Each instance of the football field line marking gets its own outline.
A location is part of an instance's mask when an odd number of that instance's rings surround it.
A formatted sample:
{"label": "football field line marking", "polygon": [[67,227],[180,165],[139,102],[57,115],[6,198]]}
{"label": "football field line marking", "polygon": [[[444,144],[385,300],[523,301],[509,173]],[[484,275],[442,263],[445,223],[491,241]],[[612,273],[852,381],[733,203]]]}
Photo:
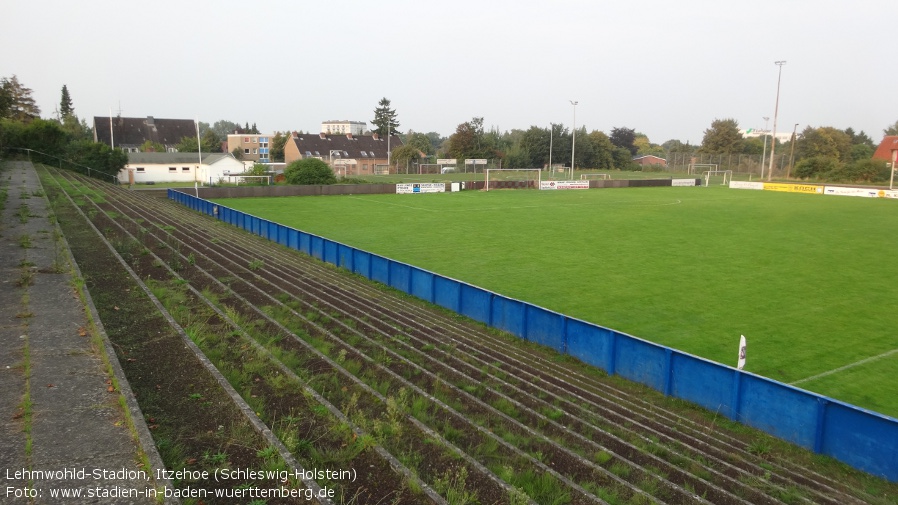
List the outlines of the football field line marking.
{"label": "football field line marking", "polygon": [[827,371],[819,374],[792,382],[790,385],[796,385],[828,376],[851,368],[869,363],[889,356],[898,353],[898,349],[894,349],[878,355],[866,358],[850,364]]}
{"label": "football field line marking", "polygon": [[440,211],[432,209],[412,206],[381,201],[368,199],[350,195],[348,198],[362,201],[370,203],[376,203],[401,207],[416,210],[431,212],[440,212]]}

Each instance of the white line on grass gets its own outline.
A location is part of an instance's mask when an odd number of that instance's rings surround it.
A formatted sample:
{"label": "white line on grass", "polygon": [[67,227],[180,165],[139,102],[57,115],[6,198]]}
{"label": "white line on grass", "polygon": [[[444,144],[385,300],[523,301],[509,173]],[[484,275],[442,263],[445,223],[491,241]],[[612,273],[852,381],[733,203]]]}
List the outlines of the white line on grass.
{"label": "white line on grass", "polygon": [[348,198],[362,201],[372,203],[380,203],[380,204],[397,206],[415,210],[418,210],[430,212],[440,212],[440,211],[432,209],[418,207],[406,205],[398,204],[390,202],[385,202],[377,200],[372,200],[364,198],[353,196],[348,196]]}
{"label": "white line on grass", "polygon": [[869,363],[891,355],[897,353],[898,353],[898,349],[894,349],[879,355],[863,359],[859,361],[834,369],[809,377],[792,382],[791,385],[796,385],[825,377],[851,368]]}

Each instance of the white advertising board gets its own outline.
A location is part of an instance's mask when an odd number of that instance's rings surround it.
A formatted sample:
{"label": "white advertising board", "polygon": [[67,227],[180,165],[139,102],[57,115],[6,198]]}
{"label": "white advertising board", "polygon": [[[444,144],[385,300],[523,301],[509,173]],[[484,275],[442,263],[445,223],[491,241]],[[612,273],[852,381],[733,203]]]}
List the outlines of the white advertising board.
{"label": "white advertising board", "polygon": [[456,165],[457,161],[456,159],[437,159],[437,164],[442,165]]}
{"label": "white advertising board", "polygon": [[763,182],[737,181],[730,181],[729,188],[734,189],[744,189],[759,190],[763,190],[764,188]]}
{"label": "white advertising board", "polygon": [[396,193],[399,194],[433,193],[440,193],[445,192],[445,183],[402,183],[400,184],[396,184]]}
{"label": "white advertising board", "polygon": [[685,187],[696,186],[696,179],[672,179],[671,186],[676,187]]}
{"label": "white advertising board", "polygon": [[589,180],[582,180],[580,181],[574,180],[572,181],[540,181],[540,190],[553,190],[560,189],[558,190],[573,189],[589,189]]}
{"label": "white advertising board", "polygon": [[884,198],[898,199],[898,190],[881,190],[880,192],[880,196]]}
{"label": "white advertising board", "polygon": [[880,190],[876,189],[863,188],[839,187],[826,186],[824,189],[824,195],[853,196],[875,198],[879,197]]}

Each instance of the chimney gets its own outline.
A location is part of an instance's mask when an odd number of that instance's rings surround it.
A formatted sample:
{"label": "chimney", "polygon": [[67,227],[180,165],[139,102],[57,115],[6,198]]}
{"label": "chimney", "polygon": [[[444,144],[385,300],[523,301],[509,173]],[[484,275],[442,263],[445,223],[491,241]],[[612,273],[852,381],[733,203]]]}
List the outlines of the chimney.
{"label": "chimney", "polygon": [[346,136],[348,140],[353,140],[353,135],[350,133],[349,132]]}
{"label": "chimney", "polygon": [[379,140],[378,134],[376,133],[372,133],[372,137],[374,141]]}
{"label": "chimney", "polygon": [[146,123],[151,126],[154,125],[154,117],[152,116],[148,116],[147,119]]}
{"label": "chimney", "polygon": [[326,140],[327,138],[325,133],[320,133],[319,136],[320,134],[320,139],[322,140]]}

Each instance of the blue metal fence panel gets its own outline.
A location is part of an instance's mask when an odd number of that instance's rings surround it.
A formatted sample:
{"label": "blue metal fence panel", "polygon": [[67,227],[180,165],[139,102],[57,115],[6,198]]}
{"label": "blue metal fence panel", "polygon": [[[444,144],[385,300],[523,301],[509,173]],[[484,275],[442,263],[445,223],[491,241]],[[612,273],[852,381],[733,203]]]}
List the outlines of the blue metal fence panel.
{"label": "blue metal fence panel", "polygon": [[618,332],[616,342],[616,355],[615,372],[620,375],[631,380],[645,384],[661,391],[665,390],[667,384],[668,356],[666,348]]}
{"label": "blue metal fence panel", "polygon": [[371,264],[371,279],[380,282],[389,286],[390,270],[390,260],[381,256],[371,254],[370,258]]}
{"label": "blue metal fence panel", "polygon": [[434,276],[434,303],[445,308],[456,312],[460,312],[461,283],[453,279],[446,278],[441,276]]}
{"label": "blue metal fence panel", "polygon": [[526,316],[526,336],[527,340],[545,345],[563,353],[566,345],[564,338],[566,321],[565,317],[557,313],[534,305],[526,304],[525,308]]}
{"label": "blue metal fence panel", "polygon": [[459,313],[477,321],[490,324],[490,313],[491,305],[490,300],[492,293],[475,286],[467,284],[461,284],[461,292]]}
{"label": "blue metal fence panel", "polygon": [[337,265],[349,271],[354,271],[353,258],[353,254],[354,248],[338,243],[337,260]]}
{"label": "blue metal fence panel", "polygon": [[434,303],[434,280],[435,274],[419,268],[413,267],[411,269],[411,285],[410,294],[429,302]]}
{"label": "blue metal fence panel", "polygon": [[672,378],[671,391],[672,396],[696,403],[712,411],[718,412],[733,419],[735,412],[731,407],[731,403],[733,396],[733,382],[735,378],[735,370],[685,353],[674,352],[672,359]]}
{"label": "blue metal fence panel", "polygon": [[492,325],[497,328],[510,333],[520,336],[525,334],[525,303],[499,295],[492,296]]}
{"label": "blue metal fence panel", "polygon": [[898,481],[898,425],[893,419],[849,405],[834,401],[825,403],[824,421],[821,439],[822,445],[821,451],[864,471],[886,478],[894,482]]}
{"label": "blue metal fence panel", "polygon": [[305,232],[299,231],[299,250],[304,253],[310,256],[312,255],[311,252],[312,248],[311,245],[311,241],[312,235]]}
{"label": "blue metal fence panel", "polygon": [[601,368],[607,371],[614,369],[614,332],[609,329],[575,319],[568,319],[566,328],[567,336],[567,347],[568,353],[584,362]]}
{"label": "blue metal fence panel", "polygon": [[331,240],[323,239],[323,254],[322,259],[326,262],[336,265],[338,264],[338,250],[337,243]]}
{"label": "blue metal fence panel", "polygon": [[320,260],[324,260],[324,239],[319,236],[310,234],[310,255]]}
{"label": "blue metal fence panel", "polygon": [[371,273],[371,259],[372,255],[368,252],[357,249],[353,249],[353,272],[370,279]]}
{"label": "blue metal fence panel", "polygon": [[742,374],[740,401],[735,407],[742,422],[809,449],[813,449],[816,437],[816,427],[818,419],[817,400],[816,396],[809,393],[772,380],[748,374]]}
{"label": "blue metal fence panel", "polygon": [[401,291],[408,293],[410,292],[411,272],[411,267],[407,264],[390,260],[389,265],[390,270],[389,283],[390,286]]}
{"label": "blue metal fence panel", "polygon": [[287,227],[287,231],[288,235],[287,236],[287,247],[295,250],[299,250],[299,232],[295,229]]}

